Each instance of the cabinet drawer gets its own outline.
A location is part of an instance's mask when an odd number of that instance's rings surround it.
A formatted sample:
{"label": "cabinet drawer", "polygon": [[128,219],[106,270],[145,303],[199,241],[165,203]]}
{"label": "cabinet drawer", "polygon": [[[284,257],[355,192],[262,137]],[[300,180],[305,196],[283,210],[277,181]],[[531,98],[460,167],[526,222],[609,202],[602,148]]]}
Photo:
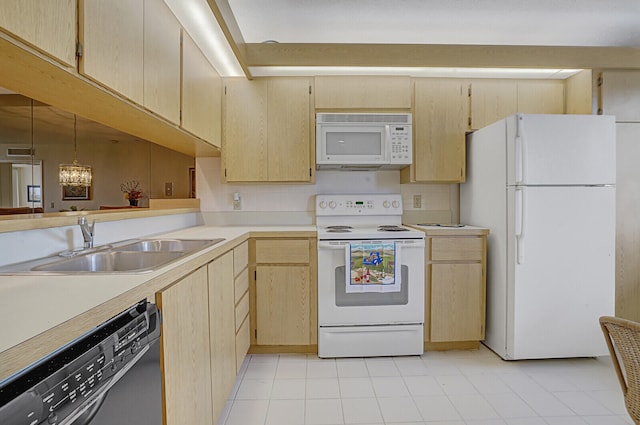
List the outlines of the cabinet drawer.
{"label": "cabinet drawer", "polygon": [[438,238],[433,237],[431,241],[431,260],[436,261],[448,261],[452,260],[475,261],[482,261],[483,257],[483,238],[477,237],[455,237],[448,238],[446,237]]}
{"label": "cabinet drawer", "polygon": [[238,304],[235,309],[235,328],[236,332],[238,331],[245,318],[249,313],[249,297],[247,292]]}
{"label": "cabinet drawer", "polygon": [[239,276],[235,278],[234,282],[235,300],[234,302],[236,305],[239,301],[248,290],[249,286],[249,273],[248,269],[244,269]]}
{"label": "cabinet drawer", "polygon": [[294,263],[307,264],[310,262],[309,249],[309,240],[256,240],[256,263]]}
{"label": "cabinet drawer", "polygon": [[236,347],[236,372],[238,372],[250,347],[250,320],[247,318],[242,324],[239,331],[237,332],[235,341]]}
{"label": "cabinet drawer", "polygon": [[242,270],[246,268],[248,264],[248,241],[246,241],[233,249],[234,261],[234,277],[239,275],[242,271]]}

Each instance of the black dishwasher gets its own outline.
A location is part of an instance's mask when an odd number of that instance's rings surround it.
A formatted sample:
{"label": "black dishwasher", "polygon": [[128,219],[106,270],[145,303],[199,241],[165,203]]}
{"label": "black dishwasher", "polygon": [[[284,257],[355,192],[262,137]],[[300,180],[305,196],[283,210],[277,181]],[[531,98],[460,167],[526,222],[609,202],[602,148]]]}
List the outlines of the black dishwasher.
{"label": "black dishwasher", "polygon": [[63,425],[95,425],[118,424],[162,425],[162,405],[159,351],[160,315],[155,305],[144,300],[14,375],[0,382],[0,425],[36,425],[40,424]]}

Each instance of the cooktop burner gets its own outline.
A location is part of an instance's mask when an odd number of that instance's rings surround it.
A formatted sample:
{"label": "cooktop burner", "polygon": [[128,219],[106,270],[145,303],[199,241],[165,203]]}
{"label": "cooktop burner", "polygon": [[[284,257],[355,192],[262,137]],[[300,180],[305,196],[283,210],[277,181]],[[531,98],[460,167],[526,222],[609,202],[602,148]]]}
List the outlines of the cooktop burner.
{"label": "cooktop burner", "polygon": [[329,230],[333,229],[337,230],[348,230],[353,228],[352,226],[344,225],[333,225],[325,227],[327,228],[325,229]]}
{"label": "cooktop burner", "polygon": [[351,232],[350,228],[327,228],[326,232],[329,233],[351,233]]}

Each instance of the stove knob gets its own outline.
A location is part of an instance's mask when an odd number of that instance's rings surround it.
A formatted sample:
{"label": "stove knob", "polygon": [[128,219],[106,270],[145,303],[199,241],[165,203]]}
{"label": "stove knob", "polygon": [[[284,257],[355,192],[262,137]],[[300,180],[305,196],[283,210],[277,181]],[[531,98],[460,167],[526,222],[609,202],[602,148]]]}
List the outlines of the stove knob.
{"label": "stove knob", "polygon": [[384,208],[389,208],[390,206],[390,202],[387,200],[386,199],[383,203]]}
{"label": "stove knob", "polygon": [[396,200],[395,199],[392,203],[393,208],[397,208],[396,209],[400,207],[400,202]]}
{"label": "stove knob", "polygon": [[329,206],[331,209],[335,209],[337,205],[335,201],[331,201],[329,202]]}
{"label": "stove knob", "polygon": [[321,201],[319,204],[320,209],[324,209],[328,206],[327,205],[326,201]]}

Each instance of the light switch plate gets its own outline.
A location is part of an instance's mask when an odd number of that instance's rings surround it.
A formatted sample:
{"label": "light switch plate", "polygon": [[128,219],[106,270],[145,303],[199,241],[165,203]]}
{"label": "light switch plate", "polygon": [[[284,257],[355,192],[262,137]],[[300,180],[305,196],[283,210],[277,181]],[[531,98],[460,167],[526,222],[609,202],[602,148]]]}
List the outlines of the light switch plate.
{"label": "light switch plate", "polygon": [[165,196],[173,196],[173,183],[171,182],[165,182]]}

